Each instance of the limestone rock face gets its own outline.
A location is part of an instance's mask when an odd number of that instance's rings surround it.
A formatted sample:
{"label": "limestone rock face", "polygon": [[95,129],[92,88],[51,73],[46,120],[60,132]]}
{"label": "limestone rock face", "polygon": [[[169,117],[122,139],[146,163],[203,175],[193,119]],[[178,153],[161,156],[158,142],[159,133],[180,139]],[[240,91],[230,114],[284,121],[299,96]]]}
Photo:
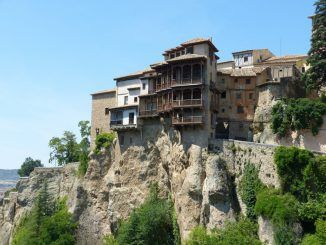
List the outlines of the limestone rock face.
{"label": "limestone rock face", "polygon": [[180,133],[176,131],[162,131],[155,140],[139,145],[131,146],[117,154],[119,145],[113,144],[112,149],[102,152],[97,155],[92,153],[87,172],[84,177],[78,177],[77,172],[78,164],[69,164],[62,168],[39,168],[34,170],[29,179],[21,179],[17,185],[18,194],[0,206],[0,241],[4,244],[8,244],[15,228],[25,213],[29,212],[44,180],[48,182],[48,190],[55,198],[67,196],[67,205],[74,218],[79,222],[77,233],[77,244],[102,244],[103,236],[116,231],[119,221],[128,217],[134,208],[138,207],[147,197],[151,183],[157,182],[161,191],[160,196],[166,196],[171,193],[178,220],[182,238],[185,239],[191,230],[196,226],[201,224],[209,228],[219,227],[223,226],[226,220],[234,220],[236,213],[241,211],[237,198],[235,176],[240,177],[242,167],[236,168],[235,164],[236,158],[229,151],[223,150],[218,153],[208,153],[206,148],[202,148],[197,145],[191,145],[187,150],[181,143]]}

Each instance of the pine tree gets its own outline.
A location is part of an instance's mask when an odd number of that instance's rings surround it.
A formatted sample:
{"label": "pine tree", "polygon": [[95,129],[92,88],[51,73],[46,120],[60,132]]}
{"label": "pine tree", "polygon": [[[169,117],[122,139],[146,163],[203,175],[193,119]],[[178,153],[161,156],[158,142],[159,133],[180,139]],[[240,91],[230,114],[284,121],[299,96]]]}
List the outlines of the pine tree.
{"label": "pine tree", "polygon": [[315,14],[312,18],[313,25],[311,43],[311,48],[309,52],[309,56],[307,62],[311,66],[304,75],[303,80],[305,81],[306,87],[308,90],[315,89],[319,90],[326,85],[326,0],[318,0],[315,4],[316,8],[315,10]]}

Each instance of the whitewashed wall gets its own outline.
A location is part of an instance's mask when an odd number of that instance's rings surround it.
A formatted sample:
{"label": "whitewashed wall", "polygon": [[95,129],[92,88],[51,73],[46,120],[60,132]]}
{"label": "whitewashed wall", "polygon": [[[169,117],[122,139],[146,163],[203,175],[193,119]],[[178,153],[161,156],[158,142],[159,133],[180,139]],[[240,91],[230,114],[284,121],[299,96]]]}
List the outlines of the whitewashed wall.
{"label": "whitewashed wall", "polygon": [[[253,54],[250,52],[246,53],[238,54],[234,55],[234,59],[235,65],[236,67],[251,66],[253,65]],[[244,62],[244,57],[246,56],[248,57],[248,61],[246,62]]]}
{"label": "whitewashed wall", "polygon": [[134,124],[137,124],[137,111],[134,107],[133,109],[127,109],[123,110],[123,125],[128,125],[129,123],[129,113],[134,113]]}

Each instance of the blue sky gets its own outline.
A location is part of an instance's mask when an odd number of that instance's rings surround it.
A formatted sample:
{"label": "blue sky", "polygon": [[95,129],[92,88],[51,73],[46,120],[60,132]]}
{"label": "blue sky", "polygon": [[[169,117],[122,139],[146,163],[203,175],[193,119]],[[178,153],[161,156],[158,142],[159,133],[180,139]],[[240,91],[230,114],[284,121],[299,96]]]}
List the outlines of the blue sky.
{"label": "blue sky", "polygon": [[218,48],[221,61],[231,59],[231,52],[245,49],[268,48],[276,55],[280,55],[280,40],[282,44],[282,54],[304,54],[309,50],[311,23],[307,17],[314,12],[313,1],[283,0],[194,0],[122,1],[96,0],[92,1],[76,0],[58,0],[54,1],[34,0],[0,0],[0,168],[18,168],[27,156],[40,159],[47,164],[49,153],[48,142],[52,136],[60,136],[65,129],[78,133],[77,123],[81,120],[89,120],[91,109],[91,92],[114,87],[113,77],[139,70],[162,59],[161,52],[193,37],[212,37],[214,43]]}

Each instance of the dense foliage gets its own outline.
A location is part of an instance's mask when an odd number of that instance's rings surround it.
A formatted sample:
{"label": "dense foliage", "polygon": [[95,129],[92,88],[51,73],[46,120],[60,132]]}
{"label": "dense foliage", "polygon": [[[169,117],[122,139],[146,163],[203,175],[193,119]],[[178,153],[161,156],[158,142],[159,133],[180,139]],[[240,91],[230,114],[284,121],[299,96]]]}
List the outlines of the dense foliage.
{"label": "dense foliage", "polygon": [[309,56],[307,62],[310,66],[307,72],[303,75],[303,79],[305,82],[307,89],[320,89],[321,87],[326,85],[326,24],[326,0],[318,0],[315,4],[316,8],[315,11],[315,15],[312,17],[313,27],[311,42],[311,48],[309,52]]}
{"label": "dense foliage", "polygon": [[25,176],[29,176],[32,171],[33,171],[35,167],[43,167],[43,165],[40,160],[35,160],[30,157],[27,157],[23,163],[18,171],[19,176],[23,177]]}
{"label": "dense foliage", "polygon": [[115,239],[111,236],[105,237],[104,241],[108,244],[132,244],[180,244],[180,239],[178,227],[173,227],[177,224],[174,222],[173,207],[168,199],[163,199],[158,196],[158,188],[156,184],[151,186],[151,187],[149,196],[141,206],[135,209],[127,220],[122,222],[120,226]]}
{"label": "dense foliage", "polygon": [[88,167],[90,148],[90,131],[91,127],[89,125],[89,121],[80,121],[78,125],[80,132],[81,140],[78,144],[77,140],[76,135],[69,131],[65,131],[62,137],[54,137],[50,140],[49,145],[51,149],[50,157],[49,162],[53,162],[60,166],[73,162],[79,161],[79,174],[84,175],[86,172]]}
{"label": "dense foliage", "polygon": [[[281,190],[285,193],[292,193],[297,199],[299,201],[297,206],[292,208],[297,212],[297,217],[301,223],[305,234],[312,233],[316,231],[315,235],[306,235],[303,243],[308,244],[313,241],[320,239],[318,233],[316,225],[318,220],[323,223],[326,219],[326,156],[322,155],[318,156],[307,150],[301,149],[294,147],[287,147],[281,146],[276,149],[274,157],[275,163],[277,167],[277,171],[281,182]],[[315,242],[309,244],[323,244],[321,243]]]}
{"label": "dense foliage", "polygon": [[326,193],[326,156],[316,156],[311,152],[307,150],[301,149],[294,147],[287,147],[281,146],[276,149],[274,157],[275,162],[277,167],[277,171],[281,181],[282,190],[285,192],[289,192],[297,197],[301,201],[306,201],[310,197],[314,197],[319,194]]}
{"label": "dense foliage", "polygon": [[324,97],[322,98],[314,99],[314,100],[306,98],[294,99],[285,99],[279,102],[273,106],[272,111],[272,126],[273,132],[278,134],[279,136],[284,137],[288,132],[298,130],[307,129],[311,129],[312,135],[317,135],[319,130],[323,123],[323,117],[326,113],[326,101]]}
{"label": "dense foliage", "polygon": [[111,145],[113,141],[115,138],[115,134],[113,133],[102,133],[96,136],[95,145],[96,143],[95,151],[94,151],[97,155],[101,150],[102,149],[108,149]]}
{"label": "dense foliage", "polygon": [[244,170],[243,175],[239,184],[239,192],[242,200],[246,206],[247,210],[246,216],[251,220],[253,221],[257,218],[256,217],[254,210],[256,201],[256,196],[258,192],[263,186],[263,185],[258,176],[259,171],[258,170],[253,164],[249,163],[247,163],[244,168]]}
{"label": "dense foliage", "polygon": [[314,234],[310,234],[305,236],[302,242],[303,245],[321,245],[326,243],[326,220],[319,220],[321,219],[317,220],[315,224],[316,226],[316,233]]}
{"label": "dense foliage", "polygon": [[294,232],[292,228],[294,223],[298,221],[298,215],[297,211],[298,203],[294,196],[288,193],[283,195],[277,190],[267,188],[258,193],[257,198],[255,209],[256,214],[261,216],[266,217],[271,221],[274,227],[275,231],[274,237],[276,244],[293,244],[297,238],[295,236]]}
{"label": "dense foliage", "polygon": [[65,199],[55,202],[52,199],[47,190],[47,185],[46,182],[37,197],[36,202],[30,214],[29,214],[24,218],[16,229],[14,235],[12,245],[25,245],[52,244],[63,244],[67,245],[74,244],[75,242],[74,232],[77,227],[77,223],[72,220],[72,215],[68,212]]}
{"label": "dense foliage", "polygon": [[201,244],[210,245],[230,245],[235,244],[233,245],[240,244],[247,245],[261,244],[258,238],[257,231],[257,225],[248,219],[241,219],[237,222],[228,222],[223,229],[213,229],[209,235],[204,227],[200,226],[197,227],[192,230],[186,243],[188,245],[203,245]]}

